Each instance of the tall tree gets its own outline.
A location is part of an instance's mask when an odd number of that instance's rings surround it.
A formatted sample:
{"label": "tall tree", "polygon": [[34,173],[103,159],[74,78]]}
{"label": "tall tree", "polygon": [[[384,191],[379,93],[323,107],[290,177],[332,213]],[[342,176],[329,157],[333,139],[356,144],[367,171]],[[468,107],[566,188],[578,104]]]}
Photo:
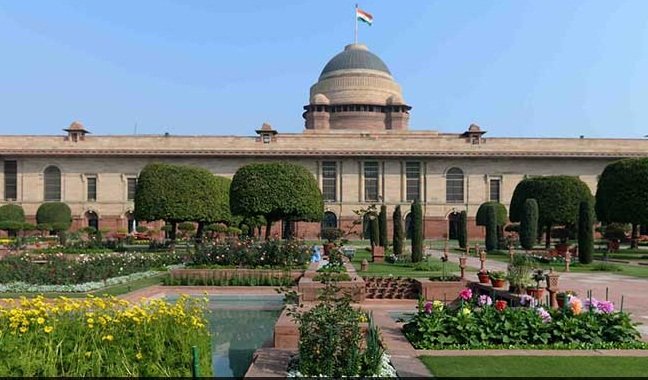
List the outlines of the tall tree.
{"label": "tall tree", "polygon": [[378,221],[379,225],[379,245],[383,247],[388,247],[387,220],[387,209],[386,205],[381,205],[380,210]]}
{"label": "tall tree", "polygon": [[579,210],[578,241],[579,263],[588,264],[593,261],[594,239],[593,231],[594,219],[592,207],[591,203],[587,202],[581,202]]}
{"label": "tall tree", "polygon": [[522,180],[516,187],[510,204],[510,221],[519,223],[523,214],[523,204],[528,199],[536,199],[539,211],[539,226],[544,226],[546,230],[546,247],[550,248],[551,226],[562,225],[568,228],[575,226],[577,222],[580,202],[584,201],[591,202],[592,195],[588,186],[577,177],[565,176],[547,176],[545,177],[533,177]]}
{"label": "tall tree", "polygon": [[376,215],[371,215],[369,220],[370,226],[370,242],[371,246],[379,246],[380,244],[380,226],[379,217]]}
{"label": "tall tree", "polygon": [[601,221],[607,223],[632,223],[632,247],[636,248],[638,244],[638,232],[640,224],[648,224],[648,158],[635,158],[633,159],[625,159],[611,163],[604,170],[599,179],[597,188],[595,209],[597,218]]}
{"label": "tall tree", "polygon": [[489,207],[486,211],[486,237],[485,242],[486,250],[489,252],[493,251],[497,248],[498,244],[497,230],[498,232],[497,219],[497,212],[495,207]]}
{"label": "tall tree", "polygon": [[527,250],[531,250],[538,238],[538,214],[539,214],[537,201],[534,199],[526,199],[523,208],[523,214],[520,223],[520,242],[523,248]]}
{"label": "tall tree", "polygon": [[397,205],[393,214],[393,251],[394,255],[398,256],[402,254],[404,237],[404,232],[402,215],[400,205]]}
{"label": "tall tree", "polygon": [[423,257],[423,218],[421,204],[416,200],[412,203],[411,210],[411,223],[413,223],[412,240],[411,244],[412,248],[412,262],[418,262],[422,261]]}
{"label": "tall tree", "polygon": [[265,217],[266,223],[266,239],[270,238],[270,230],[272,223],[281,220],[292,220],[321,221],[324,207],[321,193],[315,177],[305,168],[297,164],[276,162],[277,163],[256,163],[243,166],[234,175],[230,189],[230,207],[233,214],[250,217],[261,215]]}
{"label": "tall tree", "polygon": [[468,238],[467,225],[467,214],[465,210],[460,212],[459,220],[458,241],[460,248],[466,249],[467,245]]}

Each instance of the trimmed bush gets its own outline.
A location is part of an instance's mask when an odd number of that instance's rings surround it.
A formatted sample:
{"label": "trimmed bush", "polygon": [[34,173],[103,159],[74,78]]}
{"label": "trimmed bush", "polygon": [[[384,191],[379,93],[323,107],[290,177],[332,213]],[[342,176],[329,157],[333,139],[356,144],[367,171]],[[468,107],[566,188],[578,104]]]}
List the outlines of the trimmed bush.
{"label": "trimmed bush", "polygon": [[72,222],[71,210],[67,204],[60,202],[48,202],[40,205],[36,214],[37,223],[41,225],[46,225],[58,233],[69,229]]}
{"label": "trimmed bush", "polygon": [[581,202],[579,212],[578,244],[579,263],[590,264],[593,260],[594,241],[593,230],[594,220],[592,207],[590,203],[586,202]]}
{"label": "trimmed bush", "polygon": [[485,242],[486,250],[489,252],[496,250],[498,246],[498,236],[497,213],[495,207],[489,207],[486,211],[486,231]]}
{"label": "trimmed bush", "polygon": [[610,164],[605,168],[599,179],[596,194],[596,215],[599,220],[606,223],[632,223],[632,247],[637,248],[638,224],[648,224],[648,158],[634,158],[621,160]]}
{"label": "trimmed bush", "polygon": [[402,254],[403,250],[404,232],[402,215],[400,205],[397,205],[393,214],[393,251],[394,255],[398,256]]}
{"label": "trimmed bush", "polygon": [[25,216],[23,208],[19,205],[13,204],[7,204],[0,207],[0,222],[5,221],[9,221],[21,223],[25,223]]}
{"label": "trimmed bush", "polygon": [[370,219],[370,244],[373,246],[379,246],[380,244],[380,235],[379,220],[378,216],[372,216]]}
{"label": "trimmed bush", "polygon": [[522,218],[520,222],[519,228],[520,242],[523,248],[530,251],[533,247],[538,237],[538,205],[536,199],[526,199],[524,205]]}
{"label": "trimmed bush", "polygon": [[467,214],[465,210],[460,212],[459,221],[458,242],[460,247],[464,249],[466,248],[467,244],[468,237],[467,226]]}
{"label": "trimmed bush", "polygon": [[412,203],[411,212],[411,217],[413,225],[412,238],[411,247],[412,245],[412,262],[418,262],[422,261],[423,257],[423,222],[422,209],[420,203],[416,200]]}
{"label": "trimmed bush", "polygon": [[387,221],[387,209],[386,205],[381,205],[378,219],[379,225],[379,245],[383,247],[388,247]]}
{"label": "trimmed bush", "polygon": [[487,217],[487,209],[491,207],[496,208],[497,220],[497,226],[505,226],[508,220],[506,207],[502,204],[498,202],[490,201],[488,202],[482,203],[478,209],[476,216],[476,225],[481,226],[486,226],[488,222]]}

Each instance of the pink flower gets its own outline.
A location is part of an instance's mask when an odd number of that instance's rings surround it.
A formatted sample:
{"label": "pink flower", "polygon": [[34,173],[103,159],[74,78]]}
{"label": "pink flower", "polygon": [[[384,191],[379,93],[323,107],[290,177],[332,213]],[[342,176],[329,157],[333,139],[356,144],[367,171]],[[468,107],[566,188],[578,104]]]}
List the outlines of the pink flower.
{"label": "pink flower", "polygon": [[430,314],[432,313],[432,306],[433,308],[432,302],[427,302],[424,307],[425,313]]}
{"label": "pink flower", "polygon": [[472,290],[469,288],[464,288],[459,294],[459,296],[462,300],[467,301],[471,299],[472,297]]}
{"label": "pink flower", "polygon": [[537,309],[537,310],[538,315],[540,316],[544,323],[548,323],[552,320],[551,316],[548,311],[541,307]]}
{"label": "pink flower", "polygon": [[613,302],[609,301],[599,301],[596,306],[598,311],[602,313],[607,314],[612,313],[614,310],[614,306]]}
{"label": "pink flower", "polygon": [[487,295],[483,295],[479,296],[477,303],[480,306],[488,306],[492,305],[492,298]]}

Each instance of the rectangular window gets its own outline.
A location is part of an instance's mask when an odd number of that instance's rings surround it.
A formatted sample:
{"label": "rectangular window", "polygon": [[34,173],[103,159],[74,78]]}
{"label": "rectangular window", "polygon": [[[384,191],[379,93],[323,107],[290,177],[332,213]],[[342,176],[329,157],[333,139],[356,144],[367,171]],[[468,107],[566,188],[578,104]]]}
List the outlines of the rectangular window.
{"label": "rectangular window", "polygon": [[364,201],[378,201],[378,193],[379,185],[378,187],[379,173],[379,166],[378,162],[364,162]]}
{"label": "rectangular window", "polygon": [[17,200],[17,161],[4,161],[4,192],[5,200]]}
{"label": "rectangular window", "polygon": [[333,201],[333,202],[337,200],[337,163],[333,161],[326,161],[322,163],[322,193],[324,201]]}
{"label": "rectangular window", "polygon": [[420,200],[420,188],[421,183],[420,179],[421,171],[421,167],[420,162],[406,162],[406,200],[409,201]]}
{"label": "rectangular window", "polygon": [[127,192],[127,200],[131,201],[135,199],[136,188],[137,184],[137,178],[128,178],[127,181],[127,187],[128,185]]}
{"label": "rectangular window", "polygon": [[90,201],[96,201],[97,197],[97,178],[95,177],[87,177],[87,200]]}
{"label": "rectangular window", "polygon": [[490,185],[489,187],[490,191],[489,200],[492,201],[496,202],[500,202],[500,192],[501,180],[499,179],[490,179]]}

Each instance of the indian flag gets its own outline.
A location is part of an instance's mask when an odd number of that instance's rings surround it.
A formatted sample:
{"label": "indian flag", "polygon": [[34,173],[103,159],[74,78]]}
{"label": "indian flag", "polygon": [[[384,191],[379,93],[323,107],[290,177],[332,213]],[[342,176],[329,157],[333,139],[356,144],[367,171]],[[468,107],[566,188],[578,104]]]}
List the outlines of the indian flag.
{"label": "indian flag", "polygon": [[359,20],[368,24],[368,25],[372,25],[373,20],[373,16],[369,13],[362,10],[356,7],[356,16],[357,20]]}

